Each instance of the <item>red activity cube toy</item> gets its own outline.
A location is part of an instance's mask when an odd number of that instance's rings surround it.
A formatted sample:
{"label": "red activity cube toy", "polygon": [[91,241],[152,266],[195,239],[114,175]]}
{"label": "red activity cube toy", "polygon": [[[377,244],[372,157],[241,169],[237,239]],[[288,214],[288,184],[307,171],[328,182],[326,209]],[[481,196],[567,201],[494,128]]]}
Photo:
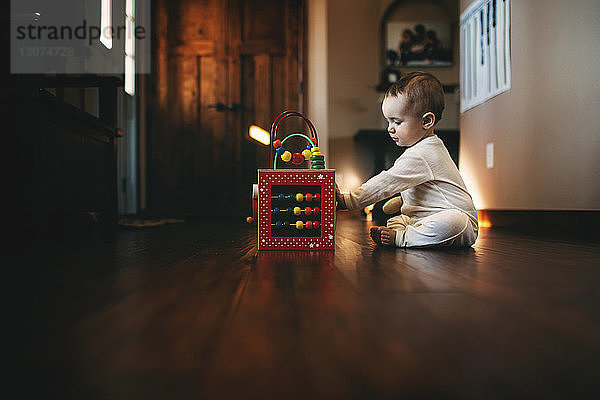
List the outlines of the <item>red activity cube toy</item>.
{"label": "red activity cube toy", "polygon": [[[277,170],[267,169],[259,169],[258,174],[258,250],[275,250],[282,249],[305,250],[334,249],[335,223],[335,170],[327,169],[318,170],[288,169]],[[296,194],[303,194],[303,201],[298,201]],[[315,194],[319,194],[319,201],[314,201]],[[311,200],[307,201],[306,194],[311,194]]]}
{"label": "red activity cube toy", "polygon": [[[311,122],[300,113],[293,111],[285,111],[276,118],[271,129],[271,159],[273,159],[273,169],[258,169],[258,189],[255,195],[258,205],[257,215],[258,225],[258,250],[333,250],[335,246],[335,169],[325,169],[324,155],[319,151],[316,130]],[[288,117],[298,117],[304,119],[310,130],[310,137],[300,132],[295,132],[280,140],[276,138],[280,123]],[[307,141],[307,147],[300,152],[289,152],[283,147],[287,139],[295,136],[304,137]],[[278,158],[283,162],[299,165],[306,161],[310,162],[310,169],[277,169]]]}

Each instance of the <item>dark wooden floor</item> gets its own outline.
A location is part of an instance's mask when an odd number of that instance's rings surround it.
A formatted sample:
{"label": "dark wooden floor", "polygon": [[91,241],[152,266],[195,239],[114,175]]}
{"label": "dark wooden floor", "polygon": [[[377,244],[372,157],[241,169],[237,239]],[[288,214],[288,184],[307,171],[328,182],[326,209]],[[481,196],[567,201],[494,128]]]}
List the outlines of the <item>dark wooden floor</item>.
{"label": "dark wooden floor", "polygon": [[356,219],[339,219],[334,252],[254,252],[255,228],[239,224],[189,223],[144,230],[123,230],[115,234],[36,242],[5,253],[3,271],[3,362],[11,371],[4,374],[3,398],[122,399],[305,399],[420,398],[449,399],[568,398],[600,398],[600,254],[598,243],[520,234],[491,229],[482,230],[474,249],[452,251],[385,249],[375,247],[368,238],[369,223]]}

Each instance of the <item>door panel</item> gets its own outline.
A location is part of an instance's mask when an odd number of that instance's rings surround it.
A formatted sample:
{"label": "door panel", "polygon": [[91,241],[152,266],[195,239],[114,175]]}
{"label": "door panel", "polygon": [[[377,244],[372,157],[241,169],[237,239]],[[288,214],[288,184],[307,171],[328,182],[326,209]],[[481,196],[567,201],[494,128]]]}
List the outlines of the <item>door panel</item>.
{"label": "door panel", "polygon": [[[150,163],[149,208],[153,214],[187,216],[244,216],[249,210],[251,184],[256,181],[256,169],[268,166],[269,148],[248,138],[247,132],[249,125],[256,124],[268,130],[274,117],[284,109],[299,109],[298,51],[301,40],[298,17],[303,3],[297,0],[219,1],[157,0],[154,17],[156,37],[154,45],[153,101],[149,106],[149,157]],[[228,108],[232,104],[241,104],[241,109]]]}

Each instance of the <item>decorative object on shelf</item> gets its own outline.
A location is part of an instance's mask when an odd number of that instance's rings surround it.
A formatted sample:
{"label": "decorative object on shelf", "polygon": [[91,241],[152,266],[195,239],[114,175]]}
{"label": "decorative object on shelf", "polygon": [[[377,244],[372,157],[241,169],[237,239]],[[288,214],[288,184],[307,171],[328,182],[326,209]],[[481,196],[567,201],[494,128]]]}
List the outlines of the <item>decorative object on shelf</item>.
{"label": "decorative object on shelf", "polygon": [[453,23],[449,22],[397,21],[386,21],[385,28],[386,41],[385,43],[386,57],[393,65],[413,67],[448,67],[453,65],[453,34]]}

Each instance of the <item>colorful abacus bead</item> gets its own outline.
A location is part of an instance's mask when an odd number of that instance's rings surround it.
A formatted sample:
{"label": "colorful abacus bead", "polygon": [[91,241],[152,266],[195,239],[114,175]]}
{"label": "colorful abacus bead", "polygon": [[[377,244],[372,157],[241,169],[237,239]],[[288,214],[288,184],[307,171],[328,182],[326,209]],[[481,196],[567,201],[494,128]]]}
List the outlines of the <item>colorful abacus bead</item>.
{"label": "colorful abacus bead", "polygon": [[281,153],[281,159],[285,162],[289,162],[291,160],[292,156],[292,154],[288,151],[284,151],[282,155]]}
{"label": "colorful abacus bead", "polygon": [[305,160],[310,160],[312,153],[309,149],[306,149],[302,151],[302,154]]}
{"label": "colorful abacus bead", "polygon": [[282,224],[284,228],[290,227],[289,226],[289,222],[287,221],[283,221],[283,222]]}
{"label": "colorful abacus bead", "polygon": [[276,139],[272,144],[275,149],[276,149],[282,146],[282,144],[280,140],[278,139]]}
{"label": "colorful abacus bead", "polygon": [[300,153],[294,153],[292,157],[292,162],[294,165],[298,165],[305,161],[305,157]]}
{"label": "colorful abacus bead", "polygon": [[313,138],[310,138],[312,142],[313,142],[315,146],[319,143],[318,142],[316,137],[311,137]]}
{"label": "colorful abacus bead", "polygon": [[310,159],[311,163],[311,169],[323,169],[325,168],[325,164],[324,157],[322,154],[315,152],[311,155]]}
{"label": "colorful abacus bead", "polygon": [[293,211],[294,215],[301,215],[301,211],[302,211],[300,207],[294,207]]}
{"label": "colorful abacus bead", "polygon": [[315,146],[311,148],[311,151],[313,154],[320,151],[319,147]]}
{"label": "colorful abacus bead", "polygon": [[313,146],[313,144],[311,143],[309,143],[306,148],[307,150],[311,150]]}
{"label": "colorful abacus bead", "polygon": [[298,202],[302,202],[304,199],[304,195],[301,193],[297,193],[296,196],[296,201]]}
{"label": "colorful abacus bead", "polygon": [[313,227],[313,223],[310,221],[306,221],[305,225],[306,229],[312,229]]}
{"label": "colorful abacus bead", "polygon": [[315,193],[313,196],[313,200],[317,202],[320,201],[321,196],[320,195],[319,193]]}
{"label": "colorful abacus bead", "polygon": [[315,151],[311,156],[310,158],[311,162],[323,162],[324,164],[324,155],[320,154],[317,154]]}
{"label": "colorful abacus bead", "polygon": [[320,225],[320,222],[318,221],[313,221],[312,226],[313,224],[313,228],[318,229]]}
{"label": "colorful abacus bead", "polygon": [[282,155],[285,151],[284,147],[283,146],[279,146],[281,147],[276,148],[276,152],[278,155]]}
{"label": "colorful abacus bead", "polygon": [[276,221],[275,225],[277,226],[275,227],[280,227],[282,226],[282,222],[280,221]]}
{"label": "colorful abacus bead", "polygon": [[307,193],[305,196],[305,199],[307,202],[311,202],[313,199],[313,197],[311,193]]}
{"label": "colorful abacus bead", "polygon": [[303,221],[297,221],[295,225],[296,225],[296,228],[300,230],[304,228],[304,224]]}
{"label": "colorful abacus bead", "polygon": [[315,207],[314,206],[313,211],[315,215],[319,215],[321,210],[320,209],[319,207]]}
{"label": "colorful abacus bead", "polygon": [[279,199],[277,200],[283,201],[285,199],[285,195],[282,193],[280,193],[277,198]]}
{"label": "colorful abacus bead", "polygon": [[280,208],[278,207],[274,207],[273,211],[275,214],[279,214],[280,212]]}
{"label": "colorful abacus bead", "polygon": [[311,208],[309,207],[305,207],[304,212],[305,215],[310,215],[312,212]]}

